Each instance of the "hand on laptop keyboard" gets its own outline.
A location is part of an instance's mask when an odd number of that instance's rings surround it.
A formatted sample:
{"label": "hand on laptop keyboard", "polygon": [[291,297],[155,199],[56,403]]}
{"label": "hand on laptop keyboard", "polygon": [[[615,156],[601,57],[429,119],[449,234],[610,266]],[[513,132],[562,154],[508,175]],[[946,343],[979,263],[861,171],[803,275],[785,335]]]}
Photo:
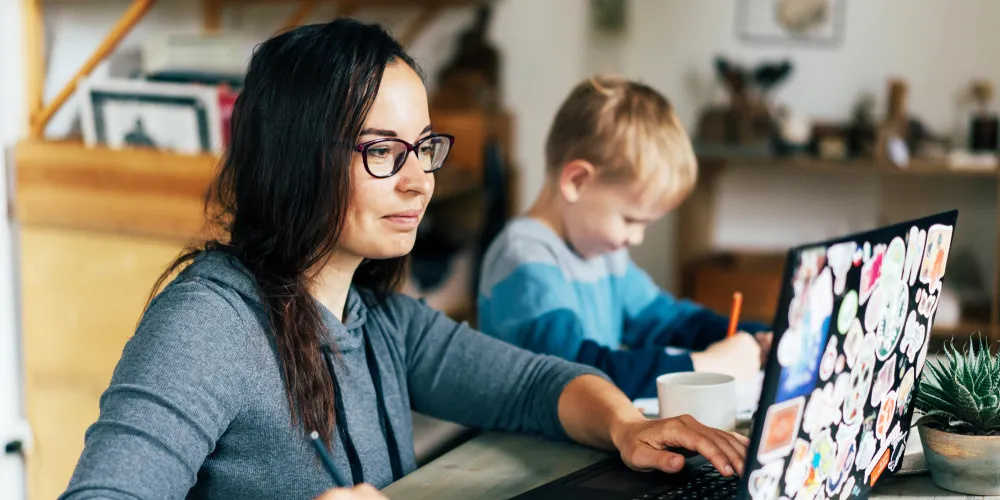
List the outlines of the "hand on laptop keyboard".
{"label": "hand on laptop keyboard", "polygon": [[629,467],[641,471],[656,469],[669,473],[679,472],[685,464],[684,456],[666,450],[672,448],[681,448],[695,452],[705,457],[721,473],[727,477],[742,473],[749,440],[741,435],[707,427],[688,415],[678,417],[629,423],[612,434],[616,448],[620,451],[622,459]]}

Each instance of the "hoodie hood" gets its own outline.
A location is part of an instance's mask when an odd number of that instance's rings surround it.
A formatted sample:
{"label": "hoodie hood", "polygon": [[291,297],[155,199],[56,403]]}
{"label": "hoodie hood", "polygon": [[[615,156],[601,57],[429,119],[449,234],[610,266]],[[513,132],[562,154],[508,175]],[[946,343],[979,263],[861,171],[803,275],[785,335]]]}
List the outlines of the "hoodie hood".
{"label": "hoodie hood", "polygon": [[[274,335],[272,330],[267,324],[267,316],[255,279],[248,269],[235,257],[220,251],[212,250],[203,252],[196,256],[191,264],[180,273],[176,281],[192,279],[207,281],[234,295],[252,309],[267,331]],[[336,351],[344,352],[363,348],[363,327],[367,318],[367,308],[359,290],[352,286],[349,290],[345,308],[344,321],[339,320],[327,307],[313,298],[326,328],[326,333],[321,340],[321,344],[332,348]]]}

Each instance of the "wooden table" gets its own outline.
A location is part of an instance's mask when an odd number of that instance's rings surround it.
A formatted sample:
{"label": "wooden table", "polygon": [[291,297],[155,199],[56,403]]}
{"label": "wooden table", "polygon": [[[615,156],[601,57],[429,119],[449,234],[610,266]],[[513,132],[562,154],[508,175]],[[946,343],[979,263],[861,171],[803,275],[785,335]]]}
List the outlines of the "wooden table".
{"label": "wooden table", "polygon": [[[495,500],[507,499],[582,468],[606,457],[604,453],[574,444],[550,441],[522,435],[487,433],[474,438],[384,489],[383,493],[393,500]],[[928,474],[892,477],[878,486],[871,498],[951,499],[978,498],[1000,498],[996,497],[971,497],[946,491],[934,486]],[[919,439],[912,439],[907,446],[909,450],[914,443],[919,447]]]}

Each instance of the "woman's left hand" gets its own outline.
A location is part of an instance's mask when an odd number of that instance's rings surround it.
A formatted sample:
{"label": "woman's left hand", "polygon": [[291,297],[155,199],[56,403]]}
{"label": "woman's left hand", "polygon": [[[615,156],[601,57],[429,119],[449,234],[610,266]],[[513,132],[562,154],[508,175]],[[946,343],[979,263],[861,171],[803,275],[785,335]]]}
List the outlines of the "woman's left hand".
{"label": "woman's left hand", "polygon": [[703,456],[711,462],[720,473],[726,476],[737,474],[742,475],[749,440],[741,435],[707,427],[688,415],[654,420],[634,420],[619,422],[611,431],[612,442],[619,451],[624,462],[633,469],[643,471],[654,469],[669,473],[679,472],[684,467],[684,456],[666,449],[685,449],[693,451]]}

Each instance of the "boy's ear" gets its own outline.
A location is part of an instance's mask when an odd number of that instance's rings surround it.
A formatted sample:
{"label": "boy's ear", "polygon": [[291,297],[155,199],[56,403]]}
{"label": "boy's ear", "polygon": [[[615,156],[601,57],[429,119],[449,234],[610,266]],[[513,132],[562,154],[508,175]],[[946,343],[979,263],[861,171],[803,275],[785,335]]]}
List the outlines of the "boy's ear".
{"label": "boy's ear", "polygon": [[591,163],[584,160],[571,160],[565,164],[561,170],[559,181],[559,189],[565,200],[569,203],[574,203],[578,201],[583,191],[591,184],[597,180],[597,172],[595,167]]}

